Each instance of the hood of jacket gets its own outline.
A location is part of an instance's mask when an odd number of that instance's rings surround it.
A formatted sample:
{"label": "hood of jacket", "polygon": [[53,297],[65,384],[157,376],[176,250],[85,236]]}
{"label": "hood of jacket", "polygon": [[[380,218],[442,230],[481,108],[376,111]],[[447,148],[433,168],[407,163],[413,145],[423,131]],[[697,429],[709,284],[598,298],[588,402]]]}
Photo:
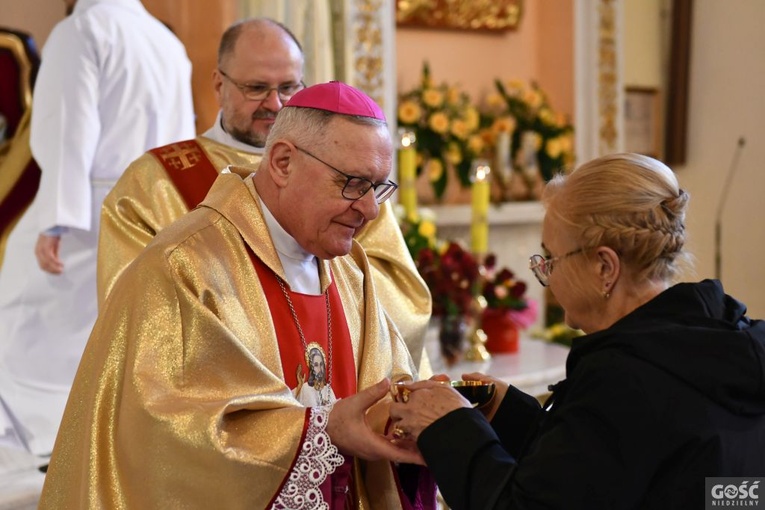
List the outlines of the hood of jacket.
{"label": "hood of jacket", "polygon": [[591,353],[605,349],[615,349],[654,365],[696,389],[700,393],[736,414],[749,415],[765,415],[765,321],[747,318],[744,304],[725,294],[718,280],[705,280],[699,283],[683,283],[673,286],[618,321],[608,329],[575,339],[567,363],[567,374],[573,374],[582,358]]}

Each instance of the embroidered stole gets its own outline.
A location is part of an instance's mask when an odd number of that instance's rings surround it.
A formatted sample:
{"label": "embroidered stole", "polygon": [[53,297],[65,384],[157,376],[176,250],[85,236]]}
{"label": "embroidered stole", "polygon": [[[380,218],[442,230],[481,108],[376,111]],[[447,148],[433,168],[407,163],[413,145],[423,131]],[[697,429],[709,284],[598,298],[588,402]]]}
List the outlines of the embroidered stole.
{"label": "embroidered stole", "polygon": [[[248,247],[248,251],[266,295],[277,338],[285,381],[290,388],[296,389],[299,384],[297,370],[303,371],[305,385],[310,371],[305,358],[305,352],[287,302],[279,286],[276,275]],[[331,363],[327,357],[326,369],[331,371],[329,378],[330,385],[337,398],[344,398],[356,393],[356,372],[350,336],[339,292],[333,279],[328,289],[330,306],[333,345]],[[315,342],[320,344],[326,356],[329,357],[326,304],[324,295],[309,295],[293,292],[287,288],[307,343]],[[346,461],[319,487],[325,500],[331,509],[354,508],[355,493],[352,480],[352,457],[345,456]]]}
{"label": "embroidered stole", "polygon": [[149,151],[161,163],[190,210],[194,209],[204,198],[218,176],[218,172],[201,146],[196,139],[192,139],[155,148]]}

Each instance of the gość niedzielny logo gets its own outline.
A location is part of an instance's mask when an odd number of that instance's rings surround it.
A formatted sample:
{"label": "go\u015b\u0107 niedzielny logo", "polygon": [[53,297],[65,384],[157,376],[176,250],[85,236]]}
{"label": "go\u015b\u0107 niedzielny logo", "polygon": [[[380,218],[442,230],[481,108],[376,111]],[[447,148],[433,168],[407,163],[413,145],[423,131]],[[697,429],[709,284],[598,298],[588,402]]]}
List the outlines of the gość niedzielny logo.
{"label": "go\u015b\u0107 niedzielny logo", "polygon": [[706,478],[706,485],[708,490],[707,501],[707,508],[729,508],[740,507],[759,508],[759,494],[761,478],[750,478],[742,477],[740,478]]}

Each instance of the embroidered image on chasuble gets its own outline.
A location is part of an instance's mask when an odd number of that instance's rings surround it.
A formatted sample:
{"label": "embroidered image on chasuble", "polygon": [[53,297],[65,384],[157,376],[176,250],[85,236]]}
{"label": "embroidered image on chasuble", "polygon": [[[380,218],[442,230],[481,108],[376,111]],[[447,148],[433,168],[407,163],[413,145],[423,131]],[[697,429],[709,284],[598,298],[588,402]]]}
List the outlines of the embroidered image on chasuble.
{"label": "embroidered image on chasuble", "polygon": [[287,288],[286,284],[259,260],[253,256],[253,262],[266,295],[279,344],[282,368],[286,383],[299,402],[308,407],[328,405],[338,398],[344,398],[356,393],[356,368],[347,323],[338,291],[334,281],[322,295],[309,295],[293,292]]}

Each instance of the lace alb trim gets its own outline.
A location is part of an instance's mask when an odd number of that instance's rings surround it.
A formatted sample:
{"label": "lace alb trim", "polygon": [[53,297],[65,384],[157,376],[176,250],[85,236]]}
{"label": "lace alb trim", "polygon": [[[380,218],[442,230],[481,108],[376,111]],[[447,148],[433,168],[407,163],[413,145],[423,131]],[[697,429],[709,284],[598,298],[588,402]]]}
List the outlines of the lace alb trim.
{"label": "lace alb trim", "polygon": [[325,431],[328,421],[328,417],[333,405],[319,407],[312,406],[305,440],[301,447],[301,451],[285,485],[272,506],[273,510],[297,510],[306,509],[329,510],[329,505],[324,501],[320,486],[336,469],[344,463],[344,458],[330,441],[329,436]]}

